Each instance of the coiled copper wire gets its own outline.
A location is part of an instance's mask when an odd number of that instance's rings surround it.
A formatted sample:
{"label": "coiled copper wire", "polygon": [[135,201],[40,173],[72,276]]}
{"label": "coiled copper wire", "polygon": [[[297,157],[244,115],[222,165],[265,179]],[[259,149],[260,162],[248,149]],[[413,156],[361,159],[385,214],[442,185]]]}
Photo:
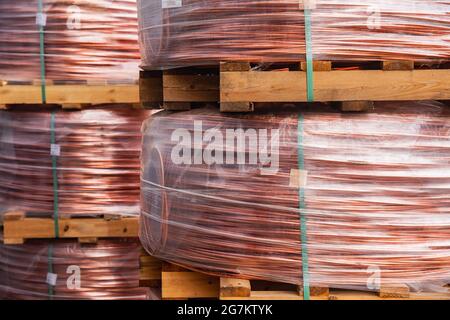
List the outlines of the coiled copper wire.
{"label": "coiled copper wire", "polygon": [[[318,104],[305,108],[302,113],[288,108],[274,114],[263,112],[247,115],[222,114],[214,109],[195,109],[190,111],[157,115],[144,124],[141,187],[141,242],[149,252],[164,260],[195,270],[217,275],[302,284],[302,256],[299,214],[306,216],[309,275],[311,285],[334,287],[368,289],[367,284],[377,275],[383,284],[409,284],[413,289],[442,290],[441,284],[450,281],[450,201],[448,196],[450,185],[450,112],[442,104],[435,102],[376,103],[374,111],[369,113],[345,114],[333,112]],[[195,152],[203,152],[212,141],[201,141],[202,150],[194,145],[194,121],[202,121],[203,133],[210,129],[221,132],[225,140],[227,129],[267,129],[269,139],[276,137],[271,129],[279,129],[279,149],[273,152],[279,156],[279,170],[273,174],[262,173],[261,169],[269,165],[249,164],[250,154],[261,152],[261,146],[246,144],[245,149],[238,149],[246,155],[246,164],[208,164],[202,159],[200,163],[176,164],[173,159],[174,146],[183,143],[193,162]],[[292,185],[291,170],[299,169],[299,155],[303,154],[306,184],[302,186],[305,194],[305,206],[300,209],[298,185]],[[176,130],[190,134],[191,139],[178,140],[173,134]],[[225,146],[236,158],[238,153],[231,142]]]}
{"label": "coiled copper wire", "polygon": [[[139,34],[143,67],[147,69],[179,67],[206,64],[214,64],[221,61],[280,62],[297,62],[305,59],[305,30],[304,11],[300,9],[299,0],[183,0],[182,6],[162,9],[162,0],[138,0]],[[315,59],[352,61],[371,60],[415,60],[450,59],[450,1],[424,0],[392,0],[384,1],[372,0],[362,1],[316,0],[316,6],[311,12],[312,42],[311,46]]]}
{"label": "coiled copper wire", "polygon": [[[137,17],[136,0],[42,0],[46,19],[44,38],[46,78],[52,80],[136,80],[138,76],[138,65],[140,61],[137,31]],[[16,1],[0,0],[0,80],[28,81],[41,79],[40,68],[40,38],[39,29],[36,23],[38,12],[38,0],[20,0]]]}
{"label": "coiled copper wire", "polygon": [[[0,111],[0,190],[1,212],[12,210],[20,210],[41,215],[53,215],[56,196],[58,213],[62,216],[111,214],[126,215],[137,215],[139,211],[139,182],[141,133],[140,129],[142,121],[152,113],[148,111],[133,109],[125,105],[108,105],[74,112],[54,111],[54,144],[60,147],[60,153],[55,155],[55,166],[51,152],[51,126],[52,113],[40,111]],[[57,186],[53,180],[54,172],[57,178]]]}
{"label": "coiled copper wire", "polygon": [[[94,299],[109,300],[124,299],[131,300],[156,298],[148,288],[139,288],[139,258],[141,247],[137,239],[118,239],[114,240],[99,240],[97,244],[80,244],[75,241],[60,240],[52,241],[30,241],[22,245],[0,245],[0,299],[36,300],[55,299],[59,300],[68,299]],[[48,273],[56,275],[56,282],[52,283],[48,277]],[[77,286],[76,280],[80,280]]]}

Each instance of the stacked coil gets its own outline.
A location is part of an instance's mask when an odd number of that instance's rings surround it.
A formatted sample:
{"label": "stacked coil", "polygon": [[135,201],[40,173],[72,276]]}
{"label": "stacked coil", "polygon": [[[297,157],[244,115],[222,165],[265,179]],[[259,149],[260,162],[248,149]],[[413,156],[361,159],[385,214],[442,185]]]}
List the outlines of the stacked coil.
{"label": "stacked coil", "polygon": [[122,239],[120,240],[99,240],[97,244],[82,245],[74,241],[64,241],[60,240],[51,242],[41,241],[30,241],[22,245],[0,245],[0,299],[41,300],[53,299],[60,300],[100,299],[105,300],[131,300],[155,298],[147,288],[139,288],[139,256],[141,252],[141,247],[137,239]]}
{"label": "stacked coil", "polygon": [[[448,197],[450,186],[450,111],[438,102],[376,103],[374,113],[342,114],[315,105],[301,113],[292,108],[274,114],[261,112],[250,115],[225,115],[213,109],[197,109],[191,111],[158,115],[144,123],[141,187],[141,242],[150,253],[162,259],[195,270],[216,275],[302,284],[302,260],[307,254],[310,284],[316,286],[366,289],[375,272],[384,284],[407,284],[415,289],[437,290],[450,280],[450,201]],[[300,216],[305,219],[306,232],[302,234]],[[230,135],[240,129],[241,138]]]}
{"label": "stacked coil", "polygon": [[51,112],[35,111],[0,111],[0,191],[1,211],[18,210],[41,216],[53,215],[56,209],[60,216],[113,214],[114,215],[139,215],[139,183],[141,134],[140,130],[142,121],[152,113],[148,111],[132,109],[128,106],[113,105],[93,108],[75,112],[55,111]]}
{"label": "stacked coil", "polygon": [[[144,69],[153,69],[215,64],[221,61],[274,62],[297,62],[305,59],[305,14],[297,0],[183,0],[180,6],[167,6],[168,2],[156,0],[138,0],[139,36]],[[315,5],[310,13],[312,40],[310,45],[315,59],[322,60],[364,61],[369,60],[425,60],[450,58],[450,1],[424,0],[394,0],[382,1],[374,0],[360,1],[318,0],[309,2]]]}
{"label": "stacked coil", "polygon": [[[48,80],[136,80],[138,76],[138,66],[140,61],[137,31],[137,17],[136,0],[99,0],[95,1],[81,0],[20,0],[16,1],[0,0],[0,80],[29,81],[41,79],[41,55],[40,44],[43,43],[46,74]],[[44,24],[44,31],[42,40],[37,23]],[[39,2],[42,2],[42,12],[39,8]]]}

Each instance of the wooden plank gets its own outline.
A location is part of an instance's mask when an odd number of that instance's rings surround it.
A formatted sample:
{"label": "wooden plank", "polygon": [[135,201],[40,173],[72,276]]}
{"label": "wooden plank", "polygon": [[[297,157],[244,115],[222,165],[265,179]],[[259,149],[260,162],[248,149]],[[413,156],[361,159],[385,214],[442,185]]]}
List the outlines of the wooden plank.
{"label": "wooden plank", "polygon": [[340,111],[349,112],[355,112],[366,111],[370,110],[374,108],[374,102],[372,101],[345,101],[341,102],[338,102],[338,107],[342,110]]}
{"label": "wooden plank", "polygon": [[141,71],[139,81],[139,92],[140,100],[142,107],[159,108],[163,101],[163,84],[162,71],[155,71],[149,72],[145,71]]}
{"label": "wooden plank", "polygon": [[163,78],[164,87],[163,89],[164,101],[171,102],[215,102],[219,101],[219,85],[220,79],[218,75],[189,75],[164,73]]}
{"label": "wooden plank", "polygon": [[155,287],[161,287],[162,265],[162,261],[149,255],[144,251],[140,257],[140,286]]}
{"label": "wooden plank", "polygon": [[243,71],[249,71],[251,70],[251,66],[249,62],[243,62],[229,61],[227,62],[221,62],[220,65],[220,72]]}
{"label": "wooden plank", "polygon": [[41,90],[41,86],[25,85],[7,85],[3,86],[0,86],[0,104],[37,104],[42,103]]}
{"label": "wooden plank", "polygon": [[[119,237],[138,237],[138,217],[128,217],[117,220],[106,220],[102,218],[74,218],[72,219],[62,218],[58,220],[59,226],[59,238],[77,238],[88,241],[92,241],[92,238]],[[17,220],[8,220],[6,213],[4,223],[4,244],[16,243],[20,239],[38,239],[55,238],[54,221],[50,218],[24,218]]]}
{"label": "wooden plank", "polygon": [[251,102],[221,102],[220,105],[220,111],[223,112],[249,112],[254,111],[254,104]]}
{"label": "wooden plank", "polygon": [[[93,104],[116,103],[139,103],[139,86],[136,84],[128,85],[50,85],[46,87],[47,103],[50,104]],[[42,103],[41,91],[41,87],[36,85],[6,85],[0,87],[0,104],[38,104]]]}
{"label": "wooden plank", "polygon": [[[313,61],[313,70],[314,72],[331,71],[332,69],[332,62],[330,61],[322,61],[318,60],[320,61]],[[305,62],[301,62],[300,65],[300,70],[305,71],[307,71],[307,63]]]}
{"label": "wooden plank", "polygon": [[139,87],[136,83],[131,85],[108,85],[104,86],[100,85],[55,85],[47,87],[47,103],[52,104],[77,103],[104,104],[102,103],[139,103]]}
{"label": "wooden plank", "polygon": [[389,61],[382,61],[382,70],[388,71],[399,70],[413,70],[414,68],[414,61],[395,60],[391,60]]}
{"label": "wooden plank", "polygon": [[187,270],[181,271],[170,271],[170,269],[166,269],[167,263],[163,263],[163,268],[161,280],[162,286],[162,299],[177,299],[200,298],[218,298],[219,294],[220,284],[220,278],[196,272],[192,272]]}
{"label": "wooden plank", "polygon": [[242,279],[225,278],[221,277],[220,280],[220,298],[227,297],[251,297],[251,288],[250,281]]}
{"label": "wooden plank", "polygon": [[[310,295],[311,297],[318,296],[329,296],[329,288],[327,287],[319,287],[313,286],[311,287],[310,288]],[[298,289],[298,291],[299,295],[303,296],[304,289],[303,286],[299,286]]]}
{"label": "wooden plank", "polygon": [[410,294],[410,290],[408,286],[404,284],[382,284],[382,285],[379,292],[379,296],[382,298],[409,298]]}
{"label": "wooden plank", "polygon": [[430,293],[426,292],[416,293],[410,293],[409,298],[395,297],[381,297],[375,292],[354,291],[348,290],[332,290],[330,293],[330,300],[450,300],[450,293]]}
{"label": "wooden plank", "polygon": [[[439,100],[450,99],[450,70],[446,69],[434,70],[389,71],[375,70],[363,70],[319,72],[315,73],[315,85],[314,96],[317,101],[359,101],[370,100],[374,101],[393,100],[426,100],[430,99]],[[303,102],[307,100],[306,93],[306,73],[301,71],[292,71],[288,72],[278,71],[271,72],[227,72],[221,73],[221,102],[239,102],[243,101],[262,102]]]}
{"label": "wooden plank", "polygon": [[174,111],[183,111],[190,110],[191,108],[191,103],[189,102],[165,102],[163,103],[163,107],[165,110]]}

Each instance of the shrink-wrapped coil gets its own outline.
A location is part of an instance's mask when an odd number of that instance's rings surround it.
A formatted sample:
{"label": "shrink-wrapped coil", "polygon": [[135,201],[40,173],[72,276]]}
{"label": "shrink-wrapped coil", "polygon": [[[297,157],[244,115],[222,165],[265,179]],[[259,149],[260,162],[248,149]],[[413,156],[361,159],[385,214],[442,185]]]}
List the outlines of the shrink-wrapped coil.
{"label": "shrink-wrapped coil", "polygon": [[141,132],[141,123],[152,112],[144,110],[133,109],[125,105],[110,105],[71,112],[65,111],[36,111],[14,110],[0,112],[0,214],[13,209],[40,216],[49,216],[54,215],[65,216],[110,214],[115,215],[139,215],[139,183]]}
{"label": "shrink-wrapped coil", "polygon": [[19,0],[15,1],[5,0],[0,0],[0,80],[17,81],[31,81],[41,79],[43,70],[47,80],[71,81],[76,80],[134,80],[138,79],[139,49],[137,31],[137,15],[136,0]]}
{"label": "shrink-wrapped coil", "polygon": [[[314,59],[321,60],[349,61],[386,60],[429,60],[450,59],[450,2],[438,0],[344,0],[309,0],[185,0],[181,1],[159,0],[138,0],[139,38],[144,69],[154,69],[216,64],[221,61],[274,62],[296,62],[304,60],[306,47],[310,47]],[[305,41],[305,28],[311,33],[312,38],[310,42]],[[305,13],[303,3],[308,8],[307,15],[310,21],[305,23]]]}
{"label": "shrink-wrapped coil", "polygon": [[68,299],[72,300],[89,299],[114,300],[123,299],[132,300],[157,298],[148,288],[139,288],[139,257],[141,253],[141,247],[138,240],[132,238],[116,240],[99,240],[97,244],[80,244],[75,240],[66,240],[46,241],[40,240],[30,241],[22,245],[0,245],[0,299],[45,300],[49,299],[62,300]]}
{"label": "shrink-wrapped coil", "polygon": [[195,270],[216,275],[302,284],[306,263],[310,285],[340,288],[374,288],[368,285],[376,276],[384,285],[406,284],[415,289],[440,290],[450,279],[450,201],[448,196],[450,185],[450,111],[439,102],[377,102],[372,113],[342,114],[318,104],[300,110],[287,107],[274,114],[262,111],[248,115],[229,115],[207,108],[175,113],[161,113],[146,121],[143,126],[141,193],[141,242],[150,253],[164,260]]}

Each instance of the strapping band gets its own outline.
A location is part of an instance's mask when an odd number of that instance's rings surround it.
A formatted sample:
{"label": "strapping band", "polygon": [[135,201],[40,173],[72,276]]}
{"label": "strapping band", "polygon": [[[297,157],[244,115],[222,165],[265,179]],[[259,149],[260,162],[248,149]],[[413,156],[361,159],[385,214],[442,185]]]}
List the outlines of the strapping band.
{"label": "strapping band", "polygon": [[[48,274],[53,274],[53,244],[51,243],[49,243],[48,248]],[[48,295],[51,301],[52,297],[53,299],[54,293],[54,289],[52,284],[50,283],[48,283]]]}
{"label": "strapping band", "polygon": [[[45,54],[45,36],[44,23],[43,21],[39,21],[38,26],[39,24],[39,31],[40,53],[40,65],[41,87],[41,91],[42,103],[45,104],[47,100],[46,99],[46,77]],[[44,15],[43,8],[43,1],[45,0],[39,0],[38,3],[38,14],[41,19]]]}
{"label": "strapping band", "polygon": [[[302,260],[303,289],[304,300],[310,300],[309,268],[308,263],[308,248],[307,244],[308,240],[307,233],[307,218],[305,210],[306,209],[305,200],[305,192],[304,187],[300,186],[298,190],[299,202],[300,228],[301,238]],[[303,115],[299,113],[298,120],[298,162],[298,169],[303,171],[305,168],[304,161],[303,138]]]}
{"label": "strapping band", "polygon": [[[53,211],[54,229],[55,237],[58,238],[59,236],[59,222],[58,218],[59,214],[58,210],[59,206],[58,187],[57,164],[57,155],[52,155],[52,165],[53,187],[53,194],[54,200]],[[51,146],[55,145],[55,121],[56,115],[55,117],[55,112],[51,112]]]}
{"label": "strapping band", "polygon": [[305,35],[306,57],[306,76],[307,84],[307,102],[314,102],[314,89],[313,60],[312,41],[311,18],[311,9],[306,9],[305,7],[304,11],[305,29]]}

